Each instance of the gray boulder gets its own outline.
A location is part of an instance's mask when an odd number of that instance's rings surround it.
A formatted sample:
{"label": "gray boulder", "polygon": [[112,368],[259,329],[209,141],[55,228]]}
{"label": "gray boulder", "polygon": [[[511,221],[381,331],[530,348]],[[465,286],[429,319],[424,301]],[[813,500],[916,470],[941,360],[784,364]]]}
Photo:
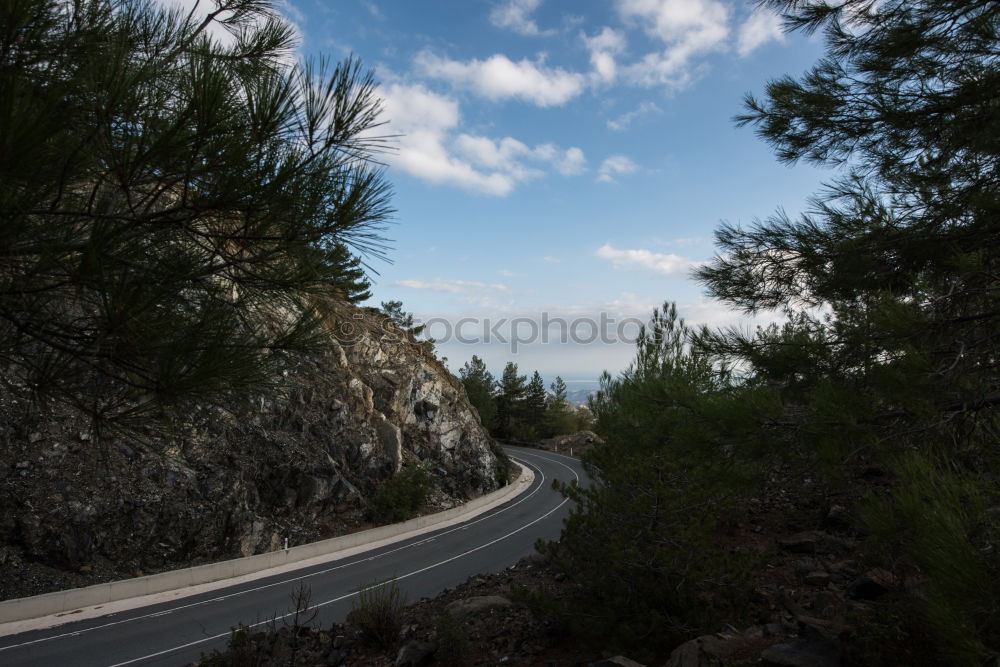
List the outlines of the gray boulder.
{"label": "gray boulder", "polygon": [[394,667],[421,667],[429,662],[433,653],[433,649],[430,645],[415,641],[409,641],[400,648],[394,663]]}

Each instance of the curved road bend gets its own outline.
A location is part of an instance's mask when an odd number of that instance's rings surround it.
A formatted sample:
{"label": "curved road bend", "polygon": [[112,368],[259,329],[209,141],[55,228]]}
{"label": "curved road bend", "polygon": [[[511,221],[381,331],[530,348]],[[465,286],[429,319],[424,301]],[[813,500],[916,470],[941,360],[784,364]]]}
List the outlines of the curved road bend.
{"label": "curved road bend", "polygon": [[225,646],[231,627],[238,623],[262,625],[274,616],[280,619],[290,611],[292,593],[301,582],[310,588],[318,623],[324,626],[345,619],[359,585],[395,576],[410,601],[437,594],[444,589],[454,587],[475,574],[499,572],[531,552],[537,538],[556,539],[570,505],[550,487],[553,478],[568,481],[585,476],[578,461],[555,453],[505,446],[511,457],[535,471],[535,481],[524,494],[482,515],[462,523],[343,559],[198,595],[87,620],[0,638],[0,665],[73,665],[77,666],[180,665],[196,661],[201,653]]}

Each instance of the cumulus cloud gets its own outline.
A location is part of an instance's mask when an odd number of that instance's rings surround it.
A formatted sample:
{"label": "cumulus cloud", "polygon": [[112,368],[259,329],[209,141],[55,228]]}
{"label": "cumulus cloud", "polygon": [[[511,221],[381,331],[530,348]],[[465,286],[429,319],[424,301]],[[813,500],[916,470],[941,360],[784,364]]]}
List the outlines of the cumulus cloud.
{"label": "cumulus cloud", "polygon": [[450,131],[458,126],[460,115],[457,101],[430,91],[420,85],[393,84],[382,89],[385,116],[389,121],[390,132],[401,134],[397,151],[391,160],[393,165],[426,181],[438,184],[452,184],[471,190],[501,196],[508,194],[514,187],[513,179],[503,174],[478,171],[470,164],[451,155],[446,146]]}
{"label": "cumulus cloud", "polygon": [[597,250],[595,254],[600,258],[610,261],[615,268],[636,268],[670,276],[685,276],[694,267],[698,266],[698,263],[675,254],[658,253],[643,249],[617,249],[606,243]]}
{"label": "cumulus cloud", "polygon": [[525,59],[515,62],[500,53],[483,60],[474,59],[464,62],[452,60],[424,51],[417,55],[415,62],[418,71],[425,76],[447,81],[455,86],[470,90],[476,94],[491,100],[518,99],[543,107],[559,106],[578,96],[583,91],[586,78],[581,74],[558,68],[549,68],[542,63]]}
{"label": "cumulus cloud", "polygon": [[539,36],[552,34],[552,31],[541,31],[535,22],[529,17],[537,8],[541,4],[541,0],[507,0],[495,6],[490,14],[491,23],[498,28],[509,29],[526,36]]}
{"label": "cumulus cloud", "polygon": [[392,126],[392,131],[407,134],[423,131],[431,131],[438,132],[456,127],[460,120],[459,103],[452,98],[434,92],[421,85],[392,84],[381,89],[384,111]]}
{"label": "cumulus cloud", "polygon": [[528,160],[537,164],[549,164],[560,173],[564,175],[574,175],[583,171],[586,160],[582,150],[576,147],[563,150],[550,143],[530,147],[515,139],[508,137],[498,140],[486,137],[463,134],[456,139],[454,145],[457,153],[461,155],[477,166],[506,172],[517,180],[526,180],[542,175],[542,171],[534,167],[527,166],[523,161]]}
{"label": "cumulus cloud", "polygon": [[622,114],[617,118],[607,121],[607,126],[611,129],[617,131],[622,131],[628,128],[632,122],[641,117],[651,114],[660,112],[661,110],[655,103],[646,101],[640,104],[637,108]]}
{"label": "cumulus cloud", "polygon": [[488,291],[509,292],[509,287],[500,283],[488,283],[451,279],[434,278],[430,280],[408,279],[396,281],[391,284],[395,286],[417,289],[452,293],[457,294],[466,294],[472,292]]}
{"label": "cumulus cloud", "polygon": [[569,147],[562,155],[556,166],[557,170],[562,174],[567,176],[582,173],[585,169],[586,158],[583,151],[577,147]]}
{"label": "cumulus cloud", "polygon": [[638,166],[629,158],[623,155],[614,155],[605,159],[602,163],[598,171],[597,182],[613,183],[616,182],[615,176],[626,175],[633,173],[638,170]]}
{"label": "cumulus cloud", "polygon": [[785,38],[780,17],[772,12],[765,10],[757,10],[742,25],[739,30],[737,48],[739,55],[744,57],[760,46],[770,41],[784,42]]}
{"label": "cumulus cloud", "polygon": [[627,68],[627,74],[636,83],[644,85],[655,85],[682,86],[691,79],[690,62],[694,55],[726,48],[729,35],[729,8],[717,0],[618,0],[617,7],[619,15],[628,23],[639,26],[650,36],[663,42],[664,50],[648,54]]}
{"label": "cumulus cloud", "polygon": [[605,26],[598,34],[592,37],[582,33],[581,37],[590,55],[590,60],[593,67],[592,77],[596,82],[608,84],[612,83],[617,79],[618,69],[616,57],[625,51],[626,44],[625,37],[621,32]]}
{"label": "cumulus cloud", "polygon": [[531,147],[511,137],[495,138],[460,133],[461,119],[459,104],[455,99],[429,90],[420,84],[411,85],[395,83],[383,87],[380,91],[384,100],[384,117],[389,121],[388,132],[399,135],[396,152],[389,159],[393,166],[431,183],[457,186],[471,191],[497,196],[507,196],[518,184],[543,176],[549,168],[567,176],[582,172],[586,160],[582,150],[576,147],[562,149],[549,143]]}
{"label": "cumulus cloud", "polygon": [[524,158],[536,157],[538,153],[523,143],[510,137],[495,140],[487,137],[462,134],[454,141],[454,146],[457,153],[476,166],[492,170],[506,171],[514,180],[525,180],[542,175],[539,170],[527,166],[519,159]]}

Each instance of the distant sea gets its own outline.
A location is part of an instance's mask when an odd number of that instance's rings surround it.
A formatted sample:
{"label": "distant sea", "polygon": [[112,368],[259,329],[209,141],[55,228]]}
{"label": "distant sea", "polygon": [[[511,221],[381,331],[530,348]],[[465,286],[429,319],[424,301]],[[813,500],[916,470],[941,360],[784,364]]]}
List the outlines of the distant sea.
{"label": "distant sea", "polygon": [[[567,398],[573,405],[586,405],[589,398],[599,387],[599,382],[595,379],[591,380],[575,379],[563,379],[567,387]],[[555,377],[545,379],[547,388],[555,379]]]}

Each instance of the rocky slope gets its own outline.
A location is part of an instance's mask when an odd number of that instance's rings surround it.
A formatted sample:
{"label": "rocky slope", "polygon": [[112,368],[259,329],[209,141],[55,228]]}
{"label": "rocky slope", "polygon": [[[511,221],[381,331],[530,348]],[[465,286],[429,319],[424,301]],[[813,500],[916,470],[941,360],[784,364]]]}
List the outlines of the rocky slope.
{"label": "rocky slope", "polygon": [[264,551],[324,538],[364,527],[367,499],[404,464],[420,463],[435,479],[434,503],[443,507],[496,488],[506,469],[458,381],[424,347],[377,315],[352,308],[340,313],[329,351],[300,360],[279,391],[255,397],[252,408],[193,415],[167,437],[153,433],[107,437],[95,443],[87,422],[63,408],[27,407],[0,392],[0,598],[4,599]]}

